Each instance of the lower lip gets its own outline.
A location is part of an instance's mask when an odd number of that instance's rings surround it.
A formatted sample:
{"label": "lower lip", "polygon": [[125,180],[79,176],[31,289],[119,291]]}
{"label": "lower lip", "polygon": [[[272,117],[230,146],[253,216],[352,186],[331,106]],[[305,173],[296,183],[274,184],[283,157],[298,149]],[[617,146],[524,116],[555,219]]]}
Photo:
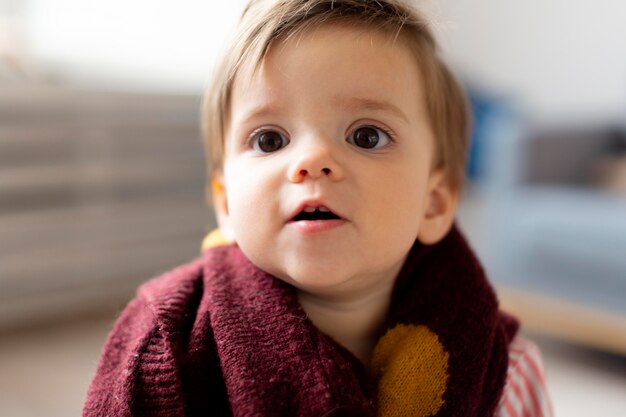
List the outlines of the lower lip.
{"label": "lower lip", "polygon": [[289,223],[299,232],[305,234],[312,234],[324,232],[332,230],[337,228],[341,226],[347,222],[342,219],[333,219],[331,220],[307,220],[293,221]]}

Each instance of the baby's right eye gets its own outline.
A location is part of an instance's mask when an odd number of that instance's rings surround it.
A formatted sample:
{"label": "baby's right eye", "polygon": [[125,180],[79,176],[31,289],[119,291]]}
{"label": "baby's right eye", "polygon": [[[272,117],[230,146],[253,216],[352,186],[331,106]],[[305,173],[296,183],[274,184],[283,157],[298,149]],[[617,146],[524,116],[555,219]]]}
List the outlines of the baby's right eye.
{"label": "baby's right eye", "polygon": [[282,134],[274,130],[264,130],[257,133],[253,134],[251,139],[252,147],[255,151],[262,153],[270,153],[275,152],[279,150],[289,144],[289,140]]}

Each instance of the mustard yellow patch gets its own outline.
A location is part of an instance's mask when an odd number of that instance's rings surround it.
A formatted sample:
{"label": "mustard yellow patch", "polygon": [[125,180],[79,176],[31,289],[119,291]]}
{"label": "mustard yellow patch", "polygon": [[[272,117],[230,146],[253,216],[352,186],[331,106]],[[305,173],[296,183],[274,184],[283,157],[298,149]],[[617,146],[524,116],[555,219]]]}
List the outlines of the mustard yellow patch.
{"label": "mustard yellow patch", "polygon": [[440,342],[438,336],[425,326],[419,326],[399,324],[387,332],[379,341],[374,351],[372,359],[372,369],[378,381],[378,417],[398,417],[402,416],[425,417],[434,415],[440,410],[444,403],[443,397],[446,390],[449,377],[448,370],[449,355]]}
{"label": "mustard yellow patch", "polygon": [[228,245],[230,242],[223,235],[220,229],[215,229],[208,234],[203,240],[201,248],[202,248],[202,252],[210,248],[214,247]]}

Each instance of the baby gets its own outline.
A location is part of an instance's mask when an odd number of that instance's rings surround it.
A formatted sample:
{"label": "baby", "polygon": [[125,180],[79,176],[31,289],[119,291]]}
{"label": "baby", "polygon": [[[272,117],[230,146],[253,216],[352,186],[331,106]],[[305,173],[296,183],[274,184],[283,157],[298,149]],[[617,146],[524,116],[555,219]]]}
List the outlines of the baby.
{"label": "baby", "polygon": [[468,134],[468,111],[464,93],[440,58],[426,20],[404,2],[360,0],[252,0],[242,16],[237,37],[215,73],[204,110],[212,198],[220,229],[208,237],[202,257],[143,285],[122,314],[109,337],[84,408],[84,416],[550,416],[537,349],[517,336],[517,320],[499,311],[497,299],[480,266],[453,221],[463,183]]}

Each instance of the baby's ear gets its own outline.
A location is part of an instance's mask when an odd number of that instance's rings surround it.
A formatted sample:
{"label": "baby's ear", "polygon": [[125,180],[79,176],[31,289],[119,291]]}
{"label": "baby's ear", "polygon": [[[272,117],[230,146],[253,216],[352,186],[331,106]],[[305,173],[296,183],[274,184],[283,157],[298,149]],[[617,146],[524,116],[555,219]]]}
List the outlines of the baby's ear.
{"label": "baby's ear", "polygon": [[424,244],[435,244],[445,236],[450,229],[454,221],[459,198],[459,193],[457,189],[451,185],[447,173],[443,170],[437,170],[430,176],[428,186],[428,193],[418,236],[419,241]]}
{"label": "baby's ear", "polygon": [[213,206],[218,226],[224,239],[230,242],[234,242],[234,235],[230,221],[227,197],[227,191],[223,180],[221,176],[214,176],[211,180],[211,193]]}

